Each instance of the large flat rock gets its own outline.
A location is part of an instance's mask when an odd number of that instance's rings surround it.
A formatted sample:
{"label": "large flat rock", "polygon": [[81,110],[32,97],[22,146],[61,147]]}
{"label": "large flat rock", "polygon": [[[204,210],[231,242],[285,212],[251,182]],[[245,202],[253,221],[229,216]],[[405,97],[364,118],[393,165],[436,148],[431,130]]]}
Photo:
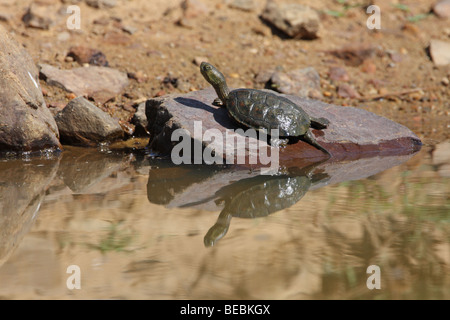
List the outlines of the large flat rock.
{"label": "large flat rock", "polygon": [[[302,107],[309,115],[316,117],[326,117],[330,122],[328,128],[323,130],[312,130],[318,142],[332,153],[334,160],[349,160],[382,155],[408,154],[420,149],[421,141],[415,134],[406,127],[388,119],[362,109],[338,106],[296,96],[279,94],[291,100]],[[201,142],[202,138],[194,132],[196,122],[201,121],[202,134],[211,129],[219,129],[224,135],[223,139],[225,146],[223,155],[224,159],[230,151],[236,155],[239,148],[246,148],[247,155],[253,151],[248,148],[248,142],[254,138],[246,138],[246,145],[238,144],[227,145],[224,132],[238,129],[237,124],[229,117],[225,108],[213,106],[212,102],[217,96],[212,88],[181,95],[170,95],[158,98],[149,99],[146,104],[146,113],[148,121],[148,128],[151,135],[149,146],[152,150],[164,154],[169,154],[178,141],[171,141],[172,133],[177,129],[185,129],[192,139],[198,143],[202,143],[203,147],[216,148],[215,142]],[[280,149],[279,157],[280,165],[292,165],[300,161],[304,164],[315,161],[309,159],[326,157],[326,154],[305,142],[299,141]],[[259,147],[264,147],[268,144],[260,143]]]}

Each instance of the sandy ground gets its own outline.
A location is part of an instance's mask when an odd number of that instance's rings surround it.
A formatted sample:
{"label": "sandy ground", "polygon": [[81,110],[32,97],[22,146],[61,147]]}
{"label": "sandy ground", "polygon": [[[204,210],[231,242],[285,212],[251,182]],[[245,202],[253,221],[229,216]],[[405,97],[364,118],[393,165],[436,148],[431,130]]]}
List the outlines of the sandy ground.
{"label": "sandy ground", "polygon": [[[110,67],[138,75],[138,80],[130,78],[130,84],[124,93],[102,107],[121,120],[129,120],[134,110],[133,105],[147,98],[177,92],[186,92],[207,87],[194,60],[207,60],[216,65],[226,76],[231,87],[264,87],[254,79],[261,71],[277,69],[286,71],[311,66],[320,73],[323,101],[334,104],[357,106],[395,120],[409,127],[427,144],[433,145],[448,138],[450,91],[444,80],[450,77],[450,66],[435,67],[427,51],[431,39],[449,40],[449,21],[441,19],[429,12],[435,0],[397,2],[393,0],[376,1],[381,10],[381,30],[369,30],[365,24],[370,15],[355,1],[331,1],[301,1],[320,12],[322,25],[321,38],[314,40],[298,40],[282,37],[259,18],[266,3],[264,0],[253,0],[253,10],[245,11],[234,8],[226,0],[198,0],[192,10],[184,12],[180,0],[136,0],[130,1],[118,0],[113,8],[95,8],[78,1],[41,0],[35,2],[48,8],[48,17],[54,22],[48,30],[26,27],[22,19],[32,1],[1,0],[0,4],[1,22],[27,48],[36,63],[47,63],[65,69],[79,67],[78,63],[65,58],[71,46],[82,45],[99,50],[105,54]],[[373,46],[376,54],[361,65],[351,67],[348,60],[339,59],[327,52],[349,46],[358,47]],[[337,88],[342,82],[329,80],[329,69],[336,66],[344,68],[350,77],[348,82],[362,97],[351,99],[338,97]],[[48,86],[41,80],[48,105],[64,106],[73,96],[59,89]],[[80,7],[81,25],[79,30],[68,30],[66,9],[72,2]],[[372,99],[381,94],[384,99]]]}

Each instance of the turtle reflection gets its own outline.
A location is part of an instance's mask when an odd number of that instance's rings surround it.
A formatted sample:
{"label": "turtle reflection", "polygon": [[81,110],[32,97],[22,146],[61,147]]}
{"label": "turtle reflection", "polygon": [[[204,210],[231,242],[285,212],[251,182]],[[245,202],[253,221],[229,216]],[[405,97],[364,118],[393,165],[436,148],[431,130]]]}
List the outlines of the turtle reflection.
{"label": "turtle reflection", "polygon": [[229,228],[232,217],[247,218],[253,218],[262,217],[289,207],[295,204],[305,195],[312,185],[329,179],[328,174],[322,173],[313,173],[314,169],[318,164],[314,164],[302,169],[296,168],[288,170],[288,173],[274,176],[257,176],[252,178],[244,179],[220,189],[217,193],[219,199],[215,202],[224,202],[225,206],[221,212],[216,223],[208,231],[204,238],[204,243],[206,247],[214,246],[219,240],[225,236]]}

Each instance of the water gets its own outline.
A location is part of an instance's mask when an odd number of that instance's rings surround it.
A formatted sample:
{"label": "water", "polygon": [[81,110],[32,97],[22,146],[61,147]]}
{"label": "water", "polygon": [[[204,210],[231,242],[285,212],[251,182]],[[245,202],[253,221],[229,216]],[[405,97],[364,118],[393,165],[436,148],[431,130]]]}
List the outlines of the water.
{"label": "water", "polygon": [[[70,148],[59,157],[12,159],[0,161],[0,298],[9,299],[325,299],[450,299],[450,142],[444,142],[434,147],[425,147],[417,154],[392,157],[376,157],[333,164],[323,163],[300,169],[287,169],[277,177],[258,177],[254,171],[234,168],[191,166],[175,167],[166,161],[152,160],[141,154],[125,154]],[[369,289],[367,268],[372,265],[379,266],[380,289]],[[81,289],[68,289],[74,282],[68,266],[79,266]]]}

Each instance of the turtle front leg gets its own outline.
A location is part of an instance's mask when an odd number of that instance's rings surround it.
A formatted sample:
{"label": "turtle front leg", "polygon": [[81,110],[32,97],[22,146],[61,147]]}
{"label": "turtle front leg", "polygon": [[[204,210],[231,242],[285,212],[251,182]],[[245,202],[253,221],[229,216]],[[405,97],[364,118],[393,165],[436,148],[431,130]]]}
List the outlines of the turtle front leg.
{"label": "turtle front leg", "polygon": [[315,138],[310,129],[308,129],[308,131],[304,134],[303,139],[305,141],[312,145],[318,149],[326,153],[330,157],[332,156],[331,153],[319,144],[318,143]]}
{"label": "turtle front leg", "polygon": [[220,98],[216,98],[216,100],[215,98],[212,104],[216,106],[223,107],[225,106],[223,102]]}

